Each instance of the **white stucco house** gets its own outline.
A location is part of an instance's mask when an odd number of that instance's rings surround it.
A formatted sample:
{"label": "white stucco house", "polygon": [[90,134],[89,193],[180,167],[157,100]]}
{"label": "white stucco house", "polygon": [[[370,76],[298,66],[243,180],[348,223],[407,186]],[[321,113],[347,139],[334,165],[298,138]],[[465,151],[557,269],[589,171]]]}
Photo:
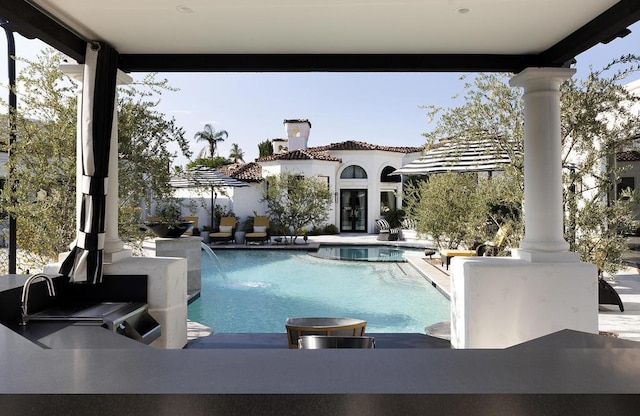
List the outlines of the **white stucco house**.
{"label": "white stucco house", "polygon": [[[226,188],[217,194],[216,203],[233,212],[242,219],[257,213],[265,214],[265,205],[259,201],[263,198],[266,182],[264,178],[284,172],[318,177],[324,179],[335,198],[327,223],[335,225],[341,232],[354,232],[371,233],[376,232],[375,222],[385,210],[399,208],[401,204],[402,183],[400,175],[390,175],[395,170],[421,156],[422,147],[401,147],[376,145],[358,141],[347,141],[312,147],[308,147],[311,128],[311,121],[304,119],[284,119],[286,137],[274,139],[274,154],[243,165],[228,165],[219,170],[233,178],[247,182],[251,186],[240,188]],[[201,198],[203,202],[209,199],[209,195],[195,195],[185,190],[176,196],[186,198]],[[206,210],[200,206],[196,214],[202,221],[207,218]]]}

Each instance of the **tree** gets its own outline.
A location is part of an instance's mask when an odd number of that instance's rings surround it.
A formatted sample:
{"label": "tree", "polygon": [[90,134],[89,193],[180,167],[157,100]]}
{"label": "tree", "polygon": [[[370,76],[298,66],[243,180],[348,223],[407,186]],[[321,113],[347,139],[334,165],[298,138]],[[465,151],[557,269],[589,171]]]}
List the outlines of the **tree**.
{"label": "tree", "polygon": [[332,195],[325,181],[319,180],[315,177],[309,177],[283,172],[278,175],[273,175],[266,178],[268,186],[262,201],[266,203],[272,229],[278,229],[288,234],[287,230],[291,225],[295,231],[294,241],[304,226],[318,224],[324,222],[328,219],[329,211],[332,201]]}
{"label": "tree", "polygon": [[[33,264],[39,267],[56,259],[58,254],[68,250],[68,244],[75,239],[76,199],[76,162],[77,84],[58,69],[64,61],[62,55],[51,49],[45,49],[31,62],[24,60],[25,66],[18,80],[20,110],[14,115],[17,125],[17,140],[10,154],[8,166],[14,170],[18,184],[14,191],[9,184],[5,185],[1,207],[16,216],[18,222],[17,241],[22,253],[29,253]],[[156,81],[153,75],[148,75],[142,82],[119,88],[118,111],[119,139],[119,227],[120,237],[128,243],[143,237],[139,230],[141,201],[149,199],[151,193],[162,195],[172,191],[168,186],[169,166],[175,156],[165,148],[170,143],[177,143],[183,152],[188,152],[188,144],[182,130],[156,110],[162,90],[171,90],[166,80]],[[18,265],[24,270],[30,266]]]}
{"label": "tree", "polygon": [[232,160],[221,156],[217,156],[213,158],[198,158],[194,160],[187,163],[186,168],[189,169],[199,166],[203,166],[211,168],[216,168],[225,165],[231,164]]}
{"label": "tree", "polygon": [[233,158],[233,163],[238,163],[238,160],[244,162],[244,153],[241,149],[237,143],[233,143],[230,152],[229,156],[232,160]]}
{"label": "tree", "polygon": [[266,140],[264,141],[259,143],[258,146],[259,153],[259,157],[264,157],[268,156],[273,155],[274,151],[272,142],[270,140]]}
{"label": "tree", "polygon": [[76,83],[62,74],[58,68],[62,61],[62,56],[50,49],[40,54],[21,71],[17,80],[19,101],[19,110],[10,116],[15,118],[17,140],[10,149],[7,170],[13,170],[17,185],[14,190],[8,180],[5,185],[2,202],[2,209],[14,215],[17,221],[17,243],[26,259],[22,256],[18,268],[24,271],[35,265],[41,266],[54,259],[60,253],[68,250],[68,245],[75,237],[76,202],[75,165],[76,111]]}
{"label": "tree", "polygon": [[[217,131],[211,124],[205,124],[203,130],[196,133],[193,137],[198,141],[204,141],[208,143],[209,150],[210,156],[213,159],[216,153],[217,147],[218,142],[222,142],[226,138],[228,137],[228,132],[225,130],[221,130]],[[200,157],[204,154],[201,152]]]}
{"label": "tree", "polygon": [[[632,72],[638,70],[640,58],[633,56],[624,56],[600,71],[593,71],[584,79],[571,79],[561,85],[561,130],[563,154],[563,166],[567,166],[566,172],[565,205],[572,208],[567,210],[565,232],[572,249],[580,254],[583,261],[596,263],[601,270],[613,273],[621,267],[621,251],[626,245],[624,236],[617,224],[630,224],[638,194],[630,192],[627,200],[616,199],[612,193],[620,179],[621,169],[614,163],[616,151],[634,147],[633,138],[640,137],[640,117],[636,109],[640,98],[629,93],[620,83]],[[501,198],[511,204],[518,199],[518,188],[523,189],[523,160],[518,150],[523,148],[524,109],[520,89],[508,87],[508,74],[480,74],[465,84],[464,103],[458,107],[445,110],[427,106],[429,118],[437,121],[436,128],[425,134],[428,146],[443,138],[463,139],[480,135],[488,135],[499,139],[499,145],[510,153],[513,161],[504,173],[516,186],[505,187]],[[521,218],[516,229],[523,230]],[[512,237],[518,242],[522,234]]]}
{"label": "tree", "polygon": [[169,144],[177,144],[183,155],[190,157],[189,145],[186,139],[184,130],[176,125],[175,118],[167,119],[166,115],[156,110],[163,92],[177,91],[170,87],[166,79],[157,80],[155,74],[148,74],[139,82],[120,87],[118,91],[118,147],[120,156],[119,165],[119,206],[120,238],[132,245],[139,244],[143,235],[139,231],[141,212],[140,205],[142,201],[147,208],[151,206],[152,199],[161,200],[169,198],[173,191],[169,183],[170,176],[175,173],[170,171],[169,167],[175,156],[168,148]]}

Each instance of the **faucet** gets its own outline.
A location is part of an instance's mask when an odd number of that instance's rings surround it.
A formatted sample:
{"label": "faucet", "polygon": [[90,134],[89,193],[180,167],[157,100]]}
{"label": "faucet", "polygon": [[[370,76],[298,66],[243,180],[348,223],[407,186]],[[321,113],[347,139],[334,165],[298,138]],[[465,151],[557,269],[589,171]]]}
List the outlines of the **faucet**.
{"label": "faucet", "polygon": [[21,318],[20,325],[25,326],[29,319],[27,309],[29,293],[29,289],[32,283],[36,280],[40,278],[44,279],[47,285],[48,291],[50,297],[55,297],[55,291],[52,278],[47,275],[43,273],[39,273],[31,276],[26,281],[23,287],[22,295],[21,300]]}

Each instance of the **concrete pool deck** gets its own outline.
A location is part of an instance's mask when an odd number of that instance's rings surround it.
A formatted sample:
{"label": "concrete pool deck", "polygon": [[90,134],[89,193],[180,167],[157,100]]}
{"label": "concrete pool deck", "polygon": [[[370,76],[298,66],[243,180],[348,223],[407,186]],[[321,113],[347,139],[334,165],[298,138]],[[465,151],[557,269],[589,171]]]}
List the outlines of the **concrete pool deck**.
{"label": "concrete pool deck", "polygon": [[[622,298],[625,309],[622,313],[616,305],[599,305],[599,331],[614,334],[620,338],[635,341],[640,341],[640,276],[639,271],[640,257],[637,262],[627,262],[630,266],[617,273],[614,279],[608,280]],[[425,248],[434,246],[430,240],[379,241],[376,234],[347,233],[336,235],[310,236],[307,244],[299,244],[295,246],[273,243],[262,245],[213,245],[212,249],[291,249],[312,250],[321,244],[346,245],[356,244],[367,245],[389,245],[403,247]],[[420,251],[406,253],[407,261],[424,277],[445,296],[449,299],[451,285],[449,272],[440,266],[439,260],[435,255],[432,261]]]}

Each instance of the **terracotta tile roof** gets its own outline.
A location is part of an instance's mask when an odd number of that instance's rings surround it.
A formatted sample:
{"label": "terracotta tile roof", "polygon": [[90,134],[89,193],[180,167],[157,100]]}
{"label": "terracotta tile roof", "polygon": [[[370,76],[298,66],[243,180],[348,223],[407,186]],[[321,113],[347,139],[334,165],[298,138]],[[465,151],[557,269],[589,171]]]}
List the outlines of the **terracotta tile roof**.
{"label": "terracotta tile roof", "polygon": [[320,160],[341,162],[341,159],[333,156],[325,152],[313,150],[311,148],[306,150],[297,150],[284,153],[280,154],[276,154],[260,158],[256,161],[261,162],[281,160]]}
{"label": "terracotta tile roof", "polygon": [[640,161],[640,152],[634,150],[632,151],[624,151],[616,153],[616,160],[619,161],[624,161],[628,162],[633,161]]}
{"label": "terracotta tile roof", "polygon": [[376,150],[403,153],[423,152],[424,147],[409,147],[405,146],[401,147],[391,146],[383,146],[357,141],[344,141],[346,142],[334,143],[328,145],[309,148],[308,151],[319,152],[319,151],[324,152],[334,150]]}
{"label": "terracotta tile roof", "polygon": [[221,166],[217,170],[230,177],[239,180],[246,182],[260,182],[263,180],[262,175],[262,168],[260,164],[253,162],[243,164],[234,164]]}
{"label": "terracotta tile roof", "polygon": [[283,122],[283,124],[288,123],[308,123],[309,127],[311,127],[311,122],[307,119],[285,119]]}

